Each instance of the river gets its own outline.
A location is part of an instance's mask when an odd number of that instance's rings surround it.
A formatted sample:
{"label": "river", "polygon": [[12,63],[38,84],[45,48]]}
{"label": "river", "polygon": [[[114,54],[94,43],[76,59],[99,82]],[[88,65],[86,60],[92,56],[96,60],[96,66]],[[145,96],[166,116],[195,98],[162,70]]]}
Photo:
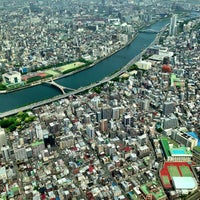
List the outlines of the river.
{"label": "river", "polygon": [[[59,84],[71,88],[77,89],[95,82],[102,80],[103,78],[112,74],[121,68],[125,65],[132,59],[136,56],[144,49],[155,39],[156,35],[155,33],[139,33],[135,40],[126,47],[107,58],[98,63],[92,67],[82,71],[66,77],[55,81]],[[0,94],[0,113],[2,113],[14,109],[30,104],[34,102],[37,102],[54,97],[61,94],[61,91],[54,87],[46,84],[39,85],[24,89],[9,93]],[[169,19],[164,19],[146,28],[149,29],[153,29],[157,31],[161,30],[162,27],[169,23]]]}

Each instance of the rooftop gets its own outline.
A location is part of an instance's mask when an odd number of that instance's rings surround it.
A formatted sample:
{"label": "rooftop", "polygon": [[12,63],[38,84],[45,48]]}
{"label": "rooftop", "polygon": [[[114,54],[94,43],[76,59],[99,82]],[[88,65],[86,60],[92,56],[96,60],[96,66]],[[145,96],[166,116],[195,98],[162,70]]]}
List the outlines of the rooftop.
{"label": "rooftop", "polygon": [[162,199],[166,197],[166,193],[165,195],[163,188],[162,190],[162,187],[159,186],[157,182],[153,181],[154,182],[149,182],[141,186],[141,188],[140,188],[145,195],[147,195],[152,194],[155,198],[157,200]]}
{"label": "rooftop", "polygon": [[172,177],[172,181],[174,185],[175,188],[178,189],[186,190],[187,189],[193,189],[197,187],[197,183],[194,177]]}
{"label": "rooftop", "polygon": [[6,168],[4,167],[6,166],[0,168],[0,175],[7,173],[6,172]]}
{"label": "rooftop", "polygon": [[161,140],[160,140],[164,150],[166,157],[170,156],[170,149],[168,141],[166,138],[161,138]]}
{"label": "rooftop", "polygon": [[43,142],[45,141],[37,141],[31,144],[32,147],[37,146],[45,143]]}
{"label": "rooftop", "polygon": [[192,153],[189,149],[183,146],[182,147],[176,148],[174,148],[170,149],[171,156],[172,155],[191,155]]}
{"label": "rooftop", "polygon": [[188,132],[186,133],[196,139],[198,139],[198,146],[200,146],[200,138],[198,138],[197,134],[194,132]]}

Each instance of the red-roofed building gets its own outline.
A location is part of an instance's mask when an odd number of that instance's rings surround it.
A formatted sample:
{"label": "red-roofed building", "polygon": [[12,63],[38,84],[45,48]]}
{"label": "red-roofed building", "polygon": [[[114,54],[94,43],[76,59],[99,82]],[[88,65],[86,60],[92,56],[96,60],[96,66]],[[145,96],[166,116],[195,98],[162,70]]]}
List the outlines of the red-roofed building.
{"label": "red-roofed building", "polygon": [[162,68],[162,72],[171,73],[172,71],[171,67],[169,67],[171,66],[167,64],[163,64]]}
{"label": "red-roofed building", "polygon": [[133,149],[130,147],[125,147],[124,150],[125,152],[129,152]]}
{"label": "red-roofed building", "polygon": [[89,167],[89,172],[92,173],[93,173],[94,167],[95,166],[91,165]]}
{"label": "red-roofed building", "polygon": [[41,197],[42,200],[45,200],[46,199],[46,195],[44,194],[42,194]]}
{"label": "red-roofed building", "polygon": [[75,146],[71,148],[71,150],[76,151],[78,150],[76,146]]}

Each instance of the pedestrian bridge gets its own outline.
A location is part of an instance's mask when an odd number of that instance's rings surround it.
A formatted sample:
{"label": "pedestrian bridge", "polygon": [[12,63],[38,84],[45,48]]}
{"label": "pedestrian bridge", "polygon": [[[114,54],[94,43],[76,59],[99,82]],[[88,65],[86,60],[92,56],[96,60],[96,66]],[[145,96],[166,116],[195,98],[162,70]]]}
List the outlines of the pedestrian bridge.
{"label": "pedestrian bridge", "polygon": [[71,90],[71,91],[75,90],[75,89],[63,86],[57,83],[52,79],[48,81],[45,81],[45,83],[52,85],[59,89],[63,94],[66,94],[65,90]]}

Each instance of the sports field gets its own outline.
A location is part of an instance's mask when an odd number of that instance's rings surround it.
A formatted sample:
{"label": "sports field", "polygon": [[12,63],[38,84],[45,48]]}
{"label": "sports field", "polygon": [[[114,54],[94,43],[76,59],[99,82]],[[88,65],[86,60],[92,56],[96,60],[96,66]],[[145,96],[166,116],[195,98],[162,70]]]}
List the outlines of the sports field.
{"label": "sports field", "polygon": [[45,70],[45,73],[49,74],[54,76],[54,77],[59,75],[61,74],[57,72],[57,71],[49,69],[50,70]]}
{"label": "sports field", "polygon": [[79,67],[85,64],[86,63],[80,62],[73,62],[75,63],[71,63],[57,68],[55,69],[59,71],[62,73],[66,71],[67,70],[74,70]]}
{"label": "sports field", "polygon": [[171,184],[172,178],[173,177],[192,177],[193,175],[192,171],[191,170],[190,165],[186,162],[165,162],[162,169],[160,171],[160,177],[163,185],[165,189],[168,189],[172,187],[172,182]]}

